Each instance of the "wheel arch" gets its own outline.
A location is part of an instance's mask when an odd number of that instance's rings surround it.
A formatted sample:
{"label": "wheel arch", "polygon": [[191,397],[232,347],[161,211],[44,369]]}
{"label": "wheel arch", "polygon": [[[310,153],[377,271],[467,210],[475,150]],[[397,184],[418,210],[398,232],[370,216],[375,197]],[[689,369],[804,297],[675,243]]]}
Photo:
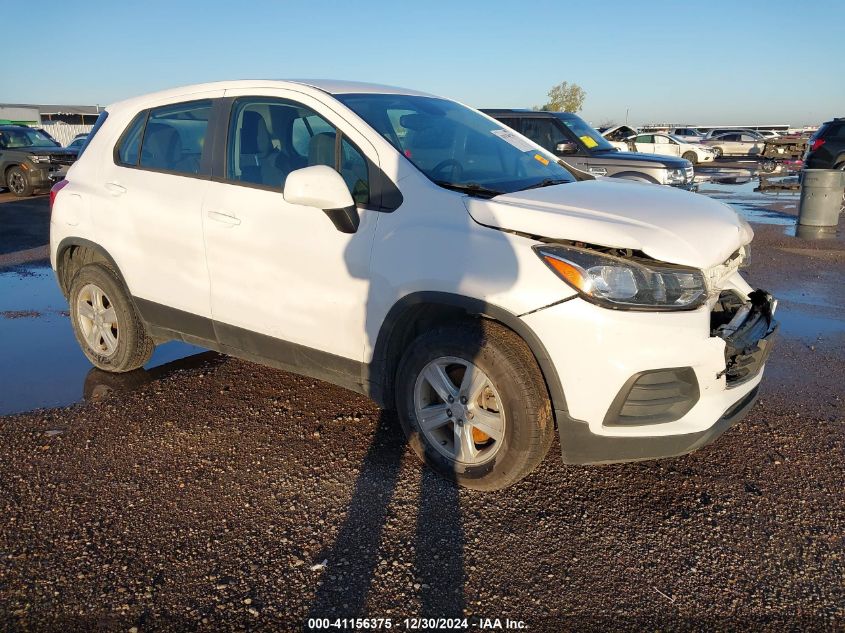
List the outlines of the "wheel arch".
{"label": "wheel arch", "polygon": [[8,186],[8,180],[7,175],[12,169],[17,167],[21,167],[21,163],[18,161],[10,161],[2,165],[2,170],[0,170],[0,174],[2,174],[2,182],[3,186]]}
{"label": "wheel arch", "polygon": [[554,411],[566,411],[566,404],[559,376],[544,345],[536,334],[515,314],[482,300],[451,293],[434,291],[423,291],[407,295],[396,302],[389,311],[379,331],[374,349],[373,358],[369,366],[369,382],[373,399],[388,408],[393,408],[392,396],[395,377],[402,354],[413,339],[423,331],[458,320],[486,318],[496,322],[510,329],[524,341],[531,351],[540,368]]}
{"label": "wheel arch", "polygon": [[114,259],[104,247],[92,241],[78,237],[67,237],[60,242],[56,252],[56,273],[61,292],[67,297],[73,276],[82,266],[92,263],[106,263],[116,274],[134,303],[134,299],[123,275]]}
{"label": "wheel arch", "polygon": [[615,173],[609,177],[644,182],[655,184],[662,184],[656,179],[645,172],[631,171],[625,171],[621,172]]}

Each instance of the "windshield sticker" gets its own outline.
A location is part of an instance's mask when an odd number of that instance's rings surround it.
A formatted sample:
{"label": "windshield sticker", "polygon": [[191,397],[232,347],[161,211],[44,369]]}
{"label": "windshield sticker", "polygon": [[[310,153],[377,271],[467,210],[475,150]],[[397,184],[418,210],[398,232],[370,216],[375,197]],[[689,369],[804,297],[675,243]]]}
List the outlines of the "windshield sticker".
{"label": "windshield sticker", "polygon": [[583,135],[579,137],[581,141],[585,144],[587,148],[595,148],[598,144],[594,139],[587,135]]}
{"label": "windshield sticker", "polygon": [[535,147],[528,141],[515,132],[502,129],[491,130],[492,134],[507,142],[519,150],[525,152],[535,150]]}
{"label": "windshield sticker", "polygon": [[539,154],[535,154],[533,158],[545,166],[547,166],[548,165],[550,161]]}

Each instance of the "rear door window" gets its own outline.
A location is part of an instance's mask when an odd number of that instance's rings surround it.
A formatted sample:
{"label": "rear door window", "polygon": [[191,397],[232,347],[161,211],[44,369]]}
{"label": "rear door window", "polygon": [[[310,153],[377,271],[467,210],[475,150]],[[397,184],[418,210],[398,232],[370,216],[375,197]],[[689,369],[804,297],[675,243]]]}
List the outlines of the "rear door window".
{"label": "rear door window", "polygon": [[211,100],[169,105],[151,110],[144,129],[139,166],[144,168],[188,175],[199,174],[211,109]]}

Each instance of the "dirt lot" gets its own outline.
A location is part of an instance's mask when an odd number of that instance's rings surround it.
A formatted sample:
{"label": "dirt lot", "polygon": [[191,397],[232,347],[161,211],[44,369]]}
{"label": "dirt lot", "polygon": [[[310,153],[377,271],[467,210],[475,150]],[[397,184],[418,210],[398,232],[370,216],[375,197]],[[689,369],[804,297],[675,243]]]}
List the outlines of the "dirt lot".
{"label": "dirt lot", "polygon": [[[843,630],[845,614],[845,426],[845,240],[810,241],[788,236],[788,218],[794,211],[789,200],[766,207],[770,216],[785,222],[757,223],[749,281],[778,295],[782,333],[763,384],[762,397],[746,419],[714,444],[684,458],[600,467],[564,467],[556,444],[539,470],[514,488],[493,494],[460,490],[424,470],[404,446],[396,421],[365,399],[330,385],[212,354],[164,365],[120,382],[90,371],[85,380],[86,395],[112,394],[73,405],[0,418],[0,628],[7,630],[302,630],[309,617],[393,617],[394,628],[405,629],[404,617],[468,617],[474,631],[479,618],[522,620],[531,631],[592,630]],[[715,187],[713,197],[742,198]],[[765,204],[743,199],[736,208]]]}

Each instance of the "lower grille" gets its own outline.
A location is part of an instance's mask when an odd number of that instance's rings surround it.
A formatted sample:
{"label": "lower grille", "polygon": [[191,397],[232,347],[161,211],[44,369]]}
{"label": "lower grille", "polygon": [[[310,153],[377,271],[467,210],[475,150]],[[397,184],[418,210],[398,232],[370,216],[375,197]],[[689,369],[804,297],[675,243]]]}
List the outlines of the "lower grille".
{"label": "lower grille", "polygon": [[698,383],[694,370],[690,367],[644,371],[636,374],[629,379],[614,400],[604,421],[605,426],[639,425],[664,423],[678,420],[690,410],[698,400],[700,395]]}

